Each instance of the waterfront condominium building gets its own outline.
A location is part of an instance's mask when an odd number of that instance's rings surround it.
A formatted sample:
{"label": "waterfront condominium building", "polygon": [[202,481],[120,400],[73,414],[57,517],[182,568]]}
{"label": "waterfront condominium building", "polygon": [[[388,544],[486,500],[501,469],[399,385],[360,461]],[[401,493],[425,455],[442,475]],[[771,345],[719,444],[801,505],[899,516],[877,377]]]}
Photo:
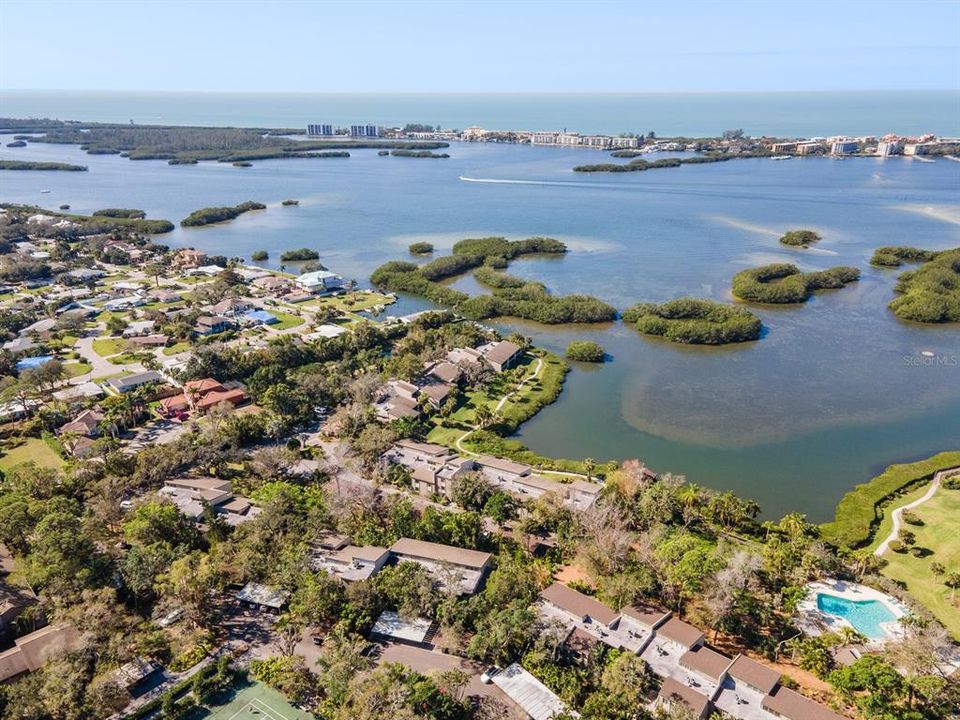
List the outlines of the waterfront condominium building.
{"label": "waterfront condominium building", "polygon": [[531,136],[531,144],[540,144],[544,145],[549,144],[556,144],[559,133],[555,132],[548,132],[541,131],[537,132],[533,132]]}
{"label": "waterfront condominium building", "polygon": [[383,128],[374,125],[369,124],[365,125],[350,125],[350,134],[354,137],[379,137],[383,135]]}
{"label": "waterfront condominium building", "polygon": [[892,141],[878,143],[876,155],[885,157],[900,154],[901,150],[900,142]]}
{"label": "waterfront condominium building", "polygon": [[846,139],[843,139],[832,142],[831,147],[831,155],[845,155],[855,153],[858,148],[858,143],[856,140]]}
{"label": "waterfront condominium building", "polygon": [[308,124],[307,129],[307,134],[311,136],[334,136],[334,129],[332,124]]}

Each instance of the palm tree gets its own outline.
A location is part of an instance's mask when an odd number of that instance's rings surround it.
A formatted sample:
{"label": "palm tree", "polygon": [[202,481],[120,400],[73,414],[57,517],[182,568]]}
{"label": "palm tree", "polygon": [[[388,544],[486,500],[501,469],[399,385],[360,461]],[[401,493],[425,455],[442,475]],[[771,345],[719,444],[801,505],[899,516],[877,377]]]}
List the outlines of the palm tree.
{"label": "palm tree", "polygon": [[476,424],[480,429],[487,427],[492,421],[494,414],[487,404],[483,403],[476,407],[475,412]]}
{"label": "palm tree", "polygon": [[588,482],[592,480],[592,476],[593,470],[597,467],[594,459],[588,457],[583,460],[583,465],[585,473],[587,477]]}

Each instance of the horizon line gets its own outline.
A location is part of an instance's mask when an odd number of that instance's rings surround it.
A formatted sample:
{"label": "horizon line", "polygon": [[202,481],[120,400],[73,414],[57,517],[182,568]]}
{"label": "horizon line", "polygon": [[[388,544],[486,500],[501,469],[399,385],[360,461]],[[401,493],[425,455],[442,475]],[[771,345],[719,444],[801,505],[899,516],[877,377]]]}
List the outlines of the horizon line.
{"label": "horizon line", "polygon": [[474,91],[432,90],[374,90],[352,91],[320,90],[205,90],[201,89],[185,90],[171,89],[59,88],[0,88],[0,93],[113,93],[138,94],[242,95],[247,94],[270,95],[335,95],[358,96],[422,96],[426,95],[441,96],[530,96],[597,95],[620,96],[645,95],[695,95],[752,94],[825,94],[854,93],[920,93],[939,92],[960,94],[959,88],[919,88],[832,89],[774,90],[573,90],[552,91],[512,90],[499,91],[493,90]]}

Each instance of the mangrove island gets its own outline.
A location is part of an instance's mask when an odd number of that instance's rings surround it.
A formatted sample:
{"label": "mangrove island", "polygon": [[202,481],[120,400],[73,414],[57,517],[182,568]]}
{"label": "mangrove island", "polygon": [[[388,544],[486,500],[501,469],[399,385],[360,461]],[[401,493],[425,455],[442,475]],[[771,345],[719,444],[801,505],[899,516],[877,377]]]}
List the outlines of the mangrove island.
{"label": "mangrove island", "polygon": [[661,304],[640,303],[624,311],[623,321],[633,324],[641,333],[663,337],[675,343],[703,345],[720,345],[752,341],[760,337],[762,326],[761,321],[751,312],[745,308],[704,299],[684,297]]}

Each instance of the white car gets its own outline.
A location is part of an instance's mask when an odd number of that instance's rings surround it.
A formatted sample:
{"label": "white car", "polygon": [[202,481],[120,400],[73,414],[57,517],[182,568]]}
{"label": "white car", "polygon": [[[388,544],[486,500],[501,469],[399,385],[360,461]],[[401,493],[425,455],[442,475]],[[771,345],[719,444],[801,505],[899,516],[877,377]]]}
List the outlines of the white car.
{"label": "white car", "polygon": [[484,684],[491,684],[493,677],[500,673],[501,669],[496,666],[491,666],[484,671],[481,675],[479,680]]}

